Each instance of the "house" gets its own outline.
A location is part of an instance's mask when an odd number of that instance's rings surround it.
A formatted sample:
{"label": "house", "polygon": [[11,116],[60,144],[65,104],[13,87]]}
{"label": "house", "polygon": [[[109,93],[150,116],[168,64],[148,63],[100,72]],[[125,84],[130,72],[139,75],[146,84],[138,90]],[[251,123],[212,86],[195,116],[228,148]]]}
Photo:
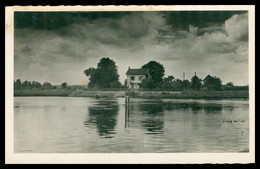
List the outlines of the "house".
{"label": "house", "polygon": [[149,69],[147,68],[136,69],[132,69],[129,67],[126,73],[127,77],[127,82],[126,84],[128,88],[135,89],[139,89],[141,87],[141,83],[143,79],[148,78],[150,78]]}
{"label": "house", "polygon": [[204,89],[209,90],[221,90],[222,86],[220,78],[219,78],[215,76],[215,77],[208,75],[203,79],[203,83]]}
{"label": "house", "polygon": [[212,76],[208,75],[203,79],[203,83],[204,83],[213,79],[214,79]]}

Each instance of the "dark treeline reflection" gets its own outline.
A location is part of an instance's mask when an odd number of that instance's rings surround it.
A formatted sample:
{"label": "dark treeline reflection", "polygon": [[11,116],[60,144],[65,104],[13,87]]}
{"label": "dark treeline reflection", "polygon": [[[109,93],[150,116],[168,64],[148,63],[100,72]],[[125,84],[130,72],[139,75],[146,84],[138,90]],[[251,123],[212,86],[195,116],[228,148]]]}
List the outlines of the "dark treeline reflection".
{"label": "dark treeline reflection", "polygon": [[191,109],[193,113],[196,113],[203,110],[207,113],[221,113],[222,109],[223,106],[221,104],[207,103],[206,104],[200,103],[177,103],[179,102],[175,103],[167,102],[162,104],[165,106],[164,110],[186,110]]}
{"label": "dark treeline reflection", "polygon": [[[222,104],[208,103],[196,103],[190,102],[185,103],[177,102],[168,102],[159,101],[155,102],[144,102],[140,104],[139,105],[138,107],[139,111],[146,112],[147,112],[148,115],[159,114],[165,110],[169,111],[180,110],[188,110],[190,109],[195,113],[200,110],[200,111],[203,110],[207,113],[220,113],[222,110],[223,106]],[[233,107],[231,106],[225,106],[225,109],[227,109],[231,111],[233,110]]]}
{"label": "dark treeline reflection", "polygon": [[88,125],[89,123],[94,124],[97,126],[98,134],[103,137],[108,138],[112,138],[115,133],[115,127],[117,123],[117,117],[119,109],[119,106],[117,101],[115,100],[105,100],[101,99],[95,101],[94,106],[90,106],[88,109],[89,111],[89,115],[88,120],[85,121],[85,125]]}
{"label": "dark treeline reflection", "polygon": [[[138,102],[131,105],[132,104],[129,105],[130,115],[128,113],[127,118],[131,120],[131,117],[132,116],[138,116],[139,120],[141,121],[141,125],[147,130],[147,134],[160,134],[164,133],[164,120],[163,116],[165,111],[180,111],[180,110],[184,113],[190,111],[193,113],[203,112],[203,109],[206,114],[211,113],[221,113],[222,111],[223,105],[221,104],[209,103],[199,103],[189,102],[185,103],[181,102],[170,102],[160,101],[156,100],[158,101],[150,101]],[[136,117],[132,117],[134,119],[136,119]],[[229,110],[233,110],[231,109],[229,108]],[[137,121],[132,121],[135,122]]]}
{"label": "dark treeline reflection", "polygon": [[222,105],[218,104],[208,104],[203,106],[205,112],[208,113],[221,113],[222,111]]}
{"label": "dark treeline reflection", "polygon": [[149,132],[146,134],[159,134],[163,133],[164,123],[163,118],[162,118],[164,114],[163,111],[163,105],[161,104],[142,104],[144,105],[139,105],[139,111],[141,111],[145,118],[142,121],[142,123],[143,127]]}
{"label": "dark treeline reflection", "polygon": [[[204,112],[208,114],[211,113],[221,113],[223,108],[223,104],[209,103],[205,103],[185,102],[187,103],[179,102],[169,102],[157,100],[158,101],[144,101],[133,103],[126,107],[125,116],[125,127],[129,126],[129,118],[133,126],[140,124],[147,131],[146,134],[164,134],[164,115],[165,111],[182,111],[183,113],[187,112],[198,113]],[[119,109],[119,104],[117,100],[101,99],[96,99],[92,104],[93,106],[88,107],[89,114],[88,118],[85,122],[85,125],[89,127],[94,126],[97,128],[98,133],[101,137],[110,138],[116,133],[115,128],[117,124],[117,117]],[[230,105],[227,109],[232,111],[233,109]],[[224,107],[226,110],[226,106]]]}

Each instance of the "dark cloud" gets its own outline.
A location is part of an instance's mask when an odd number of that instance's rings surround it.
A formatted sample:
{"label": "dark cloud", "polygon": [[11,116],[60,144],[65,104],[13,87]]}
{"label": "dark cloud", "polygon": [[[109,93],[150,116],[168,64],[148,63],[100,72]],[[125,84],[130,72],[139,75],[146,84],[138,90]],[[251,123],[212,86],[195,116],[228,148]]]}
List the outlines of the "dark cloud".
{"label": "dark cloud", "polygon": [[132,13],[133,12],[15,12],[14,15],[15,18],[14,23],[14,27],[17,28],[27,28],[45,30],[51,30],[58,29],[64,27],[65,27],[74,23],[81,23],[82,21],[87,19],[90,23],[94,20],[102,18],[111,18],[116,19]]}
{"label": "dark cloud", "polygon": [[[248,50],[248,39],[245,38],[248,33],[247,26],[247,13],[239,11],[233,12],[185,12],[180,12],[90,12],[57,12],[15,13],[15,35],[14,44],[15,78],[26,79],[29,71],[29,78],[43,82],[46,81],[57,84],[66,81],[72,84],[79,84],[88,78],[83,75],[83,70],[89,67],[95,67],[101,57],[109,57],[116,61],[117,64],[121,82],[125,80],[125,72],[129,66],[136,69],[151,60],[156,60],[165,65],[166,74],[177,76],[187,69],[191,72],[198,72],[202,75],[211,73],[217,75],[225,80],[237,71],[237,64],[242,68],[238,71],[243,71],[247,70]],[[248,74],[240,72],[243,77],[233,79],[234,83],[246,84]],[[229,72],[223,71],[229,67]],[[186,72],[188,78],[190,72]]]}
{"label": "dark cloud", "polygon": [[248,12],[246,11],[173,11],[175,12],[169,11],[163,12],[164,13],[164,17],[166,20],[167,25],[171,25],[174,29],[187,30],[189,29],[189,25],[193,25],[200,28],[207,27],[210,25],[215,24],[221,24],[235,14],[242,14]]}

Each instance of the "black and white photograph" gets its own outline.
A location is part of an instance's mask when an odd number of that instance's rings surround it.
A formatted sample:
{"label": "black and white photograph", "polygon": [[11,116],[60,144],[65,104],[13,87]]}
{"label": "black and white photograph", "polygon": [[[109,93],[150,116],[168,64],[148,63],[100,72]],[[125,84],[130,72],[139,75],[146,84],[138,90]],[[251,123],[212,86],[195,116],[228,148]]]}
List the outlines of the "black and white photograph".
{"label": "black and white photograph", "polygon": [[254,64],[255,60],[254,49],[254,6],[227,6],[204,6],[169,6],[115,7],[111,6],[95,7],[88,6],[74,7],[6,7],[6,61],[7,71],[6,102],[8,106],[6,110],[6,158],[9,163],[53,163],[209,163],[233,162],[238,163],[254,162],[255,114],[254,104],[255,94]]}

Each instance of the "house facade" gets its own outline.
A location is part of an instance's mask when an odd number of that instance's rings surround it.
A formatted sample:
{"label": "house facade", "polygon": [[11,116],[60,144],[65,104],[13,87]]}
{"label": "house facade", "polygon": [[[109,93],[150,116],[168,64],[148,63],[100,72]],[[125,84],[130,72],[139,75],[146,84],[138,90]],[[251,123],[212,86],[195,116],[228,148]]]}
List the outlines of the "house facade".
{"label": "house facade", "polygon": [[150,78],[149,70],[148,68],[136,69],[131,69],[130,66],[126,73],[127,77],[127,84],[126,84],[128,88],[133,89],[139,89],[141,87],[141,83],[143,79]]}

